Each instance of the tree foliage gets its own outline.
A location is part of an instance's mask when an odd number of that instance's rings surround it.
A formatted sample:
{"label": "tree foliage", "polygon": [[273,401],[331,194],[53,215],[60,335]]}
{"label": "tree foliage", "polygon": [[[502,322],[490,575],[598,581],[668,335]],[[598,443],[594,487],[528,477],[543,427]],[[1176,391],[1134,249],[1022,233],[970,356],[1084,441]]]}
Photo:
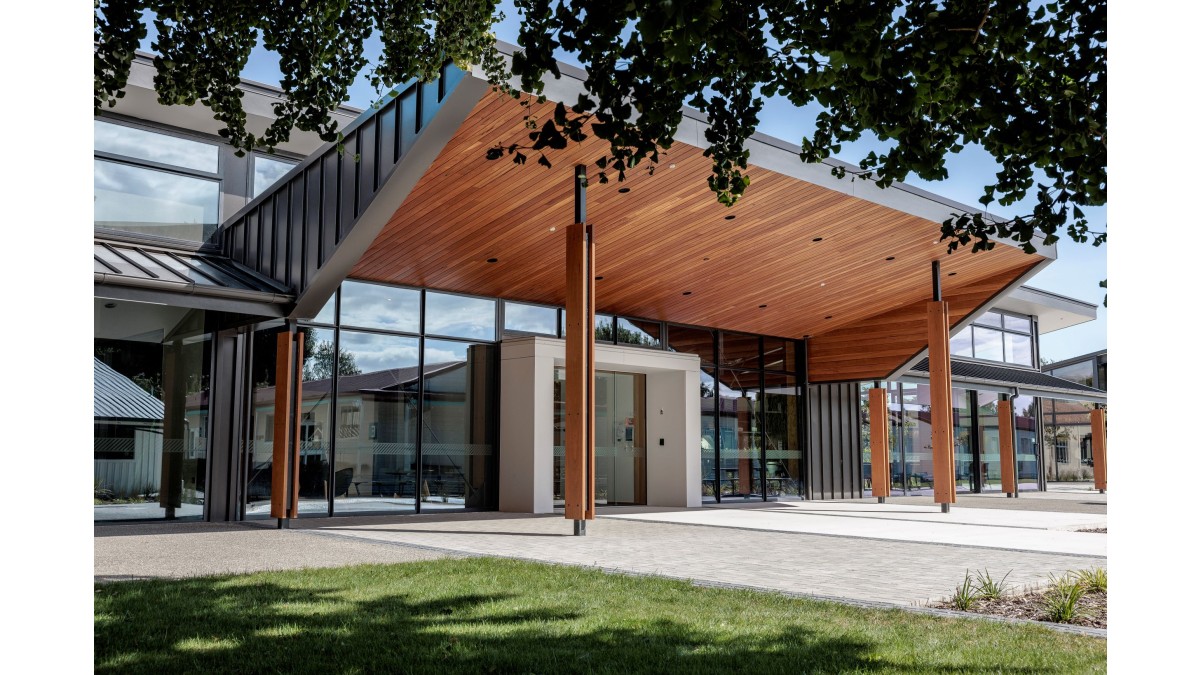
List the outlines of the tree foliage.
{"label": "tree foliage", "polygon": [[[349,83],[368,65],[361,46],[372,30],[381,33],[385,56],[368,71],[375,86],[432,77],[444,59],[483,65],[495,87],[527,104],[541,97],[545,77],[558,74],[556,49],[572,54],[587,68],[586,94],[557,106],[547,120],[528,118],[529,144],[490,147],[488,157],[524,162],[531,151],[548,167],[554,151],[593,135],[607,142],[609,151],[594,161],[601,183],[641,167],[650,172],[672,144],[687,104],[709,117],[706,155],[713,163],[709,184],[719,202],[730,205],[749,193],[747,141],[756,128],[765,96],[782,96],[796,106],[817,105],[821,110],[799,153],[805,161],[819,163],[865,135],[880,140],[885,149],[864,156],[856,170],[835,165],[834,174],[888,185],[914,174],[930,182],[947,178],[946,157],[976,143],[1000,165],[995,181],[982,188],[981,203],[1011,206],[1033,194],[1033,209],[1007,221],[964,212],[943,223],[942,235],[949,248],[989,249],[997,237],[1013,237],[1031,251],[1037,235],[1054,244],[1064,230],[1073,240],[1101,245],[1107,234],[1090,229],[1082,207],[1106,204],[1106,3],[1076,0],[1054,2],[891,0],[613,2],[609,0],[515,0],[522,19],[518,52],[506,65],[491,47],[495,0],[250,2],[98,0],[96,16],[96,110],[120,96],[138,40],[145,35],[140,12],[152,9],[158,33],[155,86],[164,102],[208,104],[236,148],[273,147],[287,138],[293,126],[333,140],[337,129],[328,112],[345,99]],[[279,52],[287,101],[276,106],[280,118],[260,137],[246,132],[235,77],[259,36],[266,47]]]}

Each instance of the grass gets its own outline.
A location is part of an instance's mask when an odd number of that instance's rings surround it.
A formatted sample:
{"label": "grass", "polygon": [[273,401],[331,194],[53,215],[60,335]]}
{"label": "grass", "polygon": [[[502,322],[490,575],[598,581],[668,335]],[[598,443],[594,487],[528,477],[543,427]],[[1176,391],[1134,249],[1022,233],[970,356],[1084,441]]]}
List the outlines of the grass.
{"label": "grass", "polygon": [[696,587],[682,581],[608,574],[597,571],[501,559],[473,558],[164,581],[136,581],[96,585],[94,601],[95,671],[100,673],[427,672],[501,673],[776,672],[1102,672],[1105,668],[1105,640],[1055,632],[1036,626],[936,617],[900,610],[872,610],[750,591]]}

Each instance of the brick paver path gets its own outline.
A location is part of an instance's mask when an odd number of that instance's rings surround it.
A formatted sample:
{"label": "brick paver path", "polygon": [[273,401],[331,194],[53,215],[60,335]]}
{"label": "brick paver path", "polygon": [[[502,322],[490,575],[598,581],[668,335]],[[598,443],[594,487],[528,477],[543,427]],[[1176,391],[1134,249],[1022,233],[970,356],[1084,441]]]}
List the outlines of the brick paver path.
{"label": "brick paver path", "polygon": [[570,523],[560,516],[535,516],[497,513],[466,513],[412,517],[363,517],[300,521],[291,534],[314,539],[386,543],[402,547],[417,546],[464,554],[493,555],[556,563],[598,567],[632,573],[653,574],[716,583],[734,584],[820,596],[905,605],[921,604],[949,596],[968,570],[989,570],[995,579],[1009,572],[1008,581],[1018,587],[1045,582],[1048,575],[1095,566],[1106,567],[1106,558],[975,547],[665,523],[601,517],[589,524],[588,537],[572,537]]}

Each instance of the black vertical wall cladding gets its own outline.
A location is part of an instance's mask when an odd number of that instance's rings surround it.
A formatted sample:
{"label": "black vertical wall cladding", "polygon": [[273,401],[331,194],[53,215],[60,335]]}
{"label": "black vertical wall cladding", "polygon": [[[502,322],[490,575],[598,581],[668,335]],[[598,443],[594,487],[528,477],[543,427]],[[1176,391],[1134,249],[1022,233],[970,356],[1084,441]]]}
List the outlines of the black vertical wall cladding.
{"label": "black vertical wall cladding", "polygon": [[807,389],[807,411],[808,445],[806,455],[808,459],[809,494],[812,499],[841,499],[862,497],[859,392],[857,383],[809,385]]}
{"label": "black vertical wall cladding", "polygon": [[269,193],[253,198],[245,209],[223,225],[220,240],[224,251],[235,260],[280,282],[301,296],[377,195],[379,188],[394,171],[404,152],[411,149],[422,128],[433,120],[446,97],[465,74],[446,63],[438,80],[424,84],[413,82],[379,109],[370,111],[350,125],[339,143],[328,145],[287,174],[286,181],[271,187]]}

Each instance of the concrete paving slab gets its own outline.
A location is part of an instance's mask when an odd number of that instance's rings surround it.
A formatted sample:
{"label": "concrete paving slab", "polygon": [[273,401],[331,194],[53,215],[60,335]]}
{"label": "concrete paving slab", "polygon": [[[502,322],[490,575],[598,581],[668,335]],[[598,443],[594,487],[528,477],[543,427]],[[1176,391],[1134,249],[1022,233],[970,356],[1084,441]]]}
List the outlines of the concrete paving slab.
{"label": "concrete paving slab", "polygon": [[1066,531],[1083,527],[1106,527],[1106,516],[972,509],[942,514],[931,507],[845,503],[806,502],[793,504],[778,503],[770,508],[722,508],[643,510],[636,512],[605,511],[605,517],[612,518],[769,531],[916,542],[1100,557],[1106,556],[1107,535]]}

